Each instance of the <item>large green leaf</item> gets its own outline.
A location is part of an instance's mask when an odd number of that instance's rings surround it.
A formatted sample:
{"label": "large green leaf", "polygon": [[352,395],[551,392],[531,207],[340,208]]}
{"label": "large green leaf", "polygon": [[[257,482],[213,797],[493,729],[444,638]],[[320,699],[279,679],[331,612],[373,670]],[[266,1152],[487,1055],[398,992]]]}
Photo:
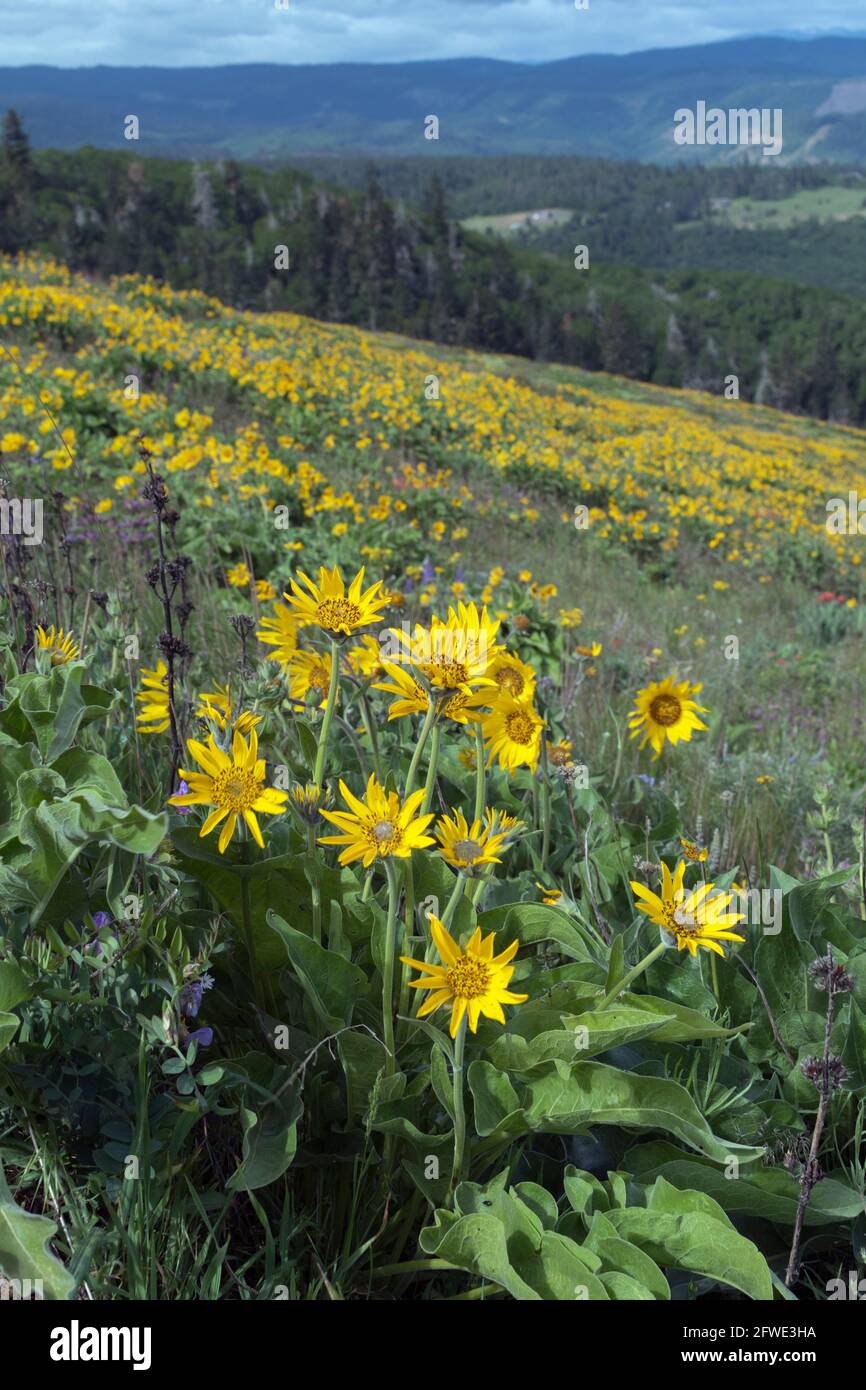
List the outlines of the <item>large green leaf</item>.
{"label": "large green leaf", "polygon": [[[823,1037],[824,1020],[823,1009],[818,1011],[815,1003],[816,995],[808,986],[806,969],[814,958],[814,952],[808,944],[784,932],[776,936],[762,936],[756,948],[754,956],[755,971],[778,1030],[789,1049],[795,1051],[804,1045],[818,1047]],[[748,1054],[763,1058],[779,1052],[761,1000],[756,998],[754,1013],[756,1027],[747,1039]]]}
{"label": "large green leaf", "polygon": [[29,906],[32,926],[38,921],[68,870],[88,843],[112,844],[130,852],[147,856],[152,855],[166,834],[167,820],[164,814],[154,815],[137,806],[106,807],[98,795],[85,788],[54,802],[46,801],[27,810],[18,821],[16,839],[5,842],[0,867],[0,897],[8,903]]}
{"label": "large green leaf", "polygon": [[496,1067],[509,1071],[525,1071],[554,1058],[569,1063],[603,1053],[614,1047],[657,1033],[665,1021],[664,1016],[629,1008],[611,1007],[601,1012],[589,1012],[563,1017],[564,1028],[540,1032],[530,1039],[515,1034],[501,1033],[487,1052]]}
{"label": "large green leaf", "polygon": [[320,1020],[330,1032],[335,1032],[350,1023],[357,998],[368,990],[366,974],[358,966],[315,942],[312,938],[290,926],[273,909],[267,912],[267,922],[282,940],[294,971]]}
{"label": "large green leaf", "polygon": [[735,1153],[743,1163],[760,1157],[762,1149],[732,1143],[715,1135],[687,1091],[675,1081],[627,1072],[596,1062],[567,1063],[556,1059],[539,1065],[530,1072],[507,1077],[486,1061],[472,1062],[467,1077],[474,1098],[476,1130],[481,1135],[517,1135],[528,1132],[575,1133],[590,1125],[609,1125],[646,1130],[660,1130],[673,1135],[705,1155],[722,1162]]}
{"label": "large green leaf", "polygon": [[[679,1189],[695,1189],[712,1197],[728,1212],[754,1216],[781,1225],[793,1226],[799,1200],[799,1181],[784,1168],[755,1166],[745,1170],[720,1169],[707,1161],[682,1151],[667,1143],[656,1142],[635,1146],[627,1152],[624,1161],[641,1182],[649,1183],[660,1177]],[[827,1176],[813,1188],[805,1216],[806,1225],[833,1224],[855,1218],[866,1210],[862,1194],[837,1178]]]}
{"label": "large green leaf", "polygon": [[559,1232],[547,1229],[542,1220],[514,1191],[506,1192],[500,1180],[495,1180],[483,1188],[471,1183],[461,1183],[455,1195],[455,1212],[437,1211],[434,1226],[423,1229],[418,1240],[424,1251],[473,1274],[499,1284],[520,1301],[552,1300],[556,1301],[607,1300],[608,1292],[596,1273],[602,1261]]}
{"label": "large green leaf", "polygon": [[0,962],[0,1053],[9,1044],[17,1031],[19,1024],[19,1019],[11,1010],[28,998],[32,992],[30,984],[17,962],[12,959]]}
{"label": "large green leaf", "polygon": [[[214,900],[239,928],[243,920],[245,879],[251,925],[255,937],[256,955],[260,968],[271,971],[278,969],[285,958],[285,952],[267,919],[268,910],[277,904],[283,918],[308,937],[312,935],[311,891],[304,867],[304,856],[294,852],[263,855],[253,847],[249,847],[250,862],[240,862],[238,846],[232,846],[223,856],[219,852],[213,835],[203,838],[194,826],[172,826],[171,839],[180,868],[207,888]],[[341,873],[320,867],[320,884],[322,903],[322,922],[330,921],[331,903],[341,899],[343,888]],[[285,834],[275,828],[271,835],[276,846],[285,842]]]}
{"label": "large green leaf", "polygon": [[288,1074],[286,1067],[263,1053],[250,1051],[237,1058],[208,1063],[199,1073],[198,1080],[201,1085],[228,1093],[229,1098],[236,1103],[243,1134],[242,1155],[238,1167],[226,1183],[227,1189],[252,1191],[276,1181],[292,1163],[297,1149],[297,1126],[304,1109],[299,1084],[286,1085]]}
{"label": "large green leaf", "polygon": [[75,1289],[75,1281],[63,1265],[46,1247],[57,1231],[56,1225],[46,1217],[24,1211],[15,1203],[0,1168],[0,1271],[9,1279],[41,1283],[42,1297],[51,1300],[69,1300]]}
{"label": "large green leaf", "polygon": [[83,664],[75,662],[56,667],[46,674],[29,672],[19,676],[10,685],[9,694],[14,698],[18,709],[29,724],[44,761],[49,763],[72,745],[81,723],[104,716],[110,709],[114,699],[110,694],[96,687],[82,684],[86,669]]}
{"label": "large green leaf", "polygon": [[522,946],[549,940],[557,943],[563,954],[579,961],[588,961],[594,959],[586,940],[573,919],[556,907],[535,903],[518,903],[499,906],[479,915],[478,924],[484,933],[497,932],[497,949],[502,949],[517,937]]}
{"label": "large green leaf", "polygon": [[32,991],[30,982],[17,962],[12,959],[0,961],[0,1011],[11,1011],[20,1003],[30,997]]}
{"label": "large green leaf", "polygon": [[[645,1293],[641,1296],[666,1301],[670,1299],[670,1288],[662,1271],[651,1257],[638,1246],[616,1234],[616,1227],[600,1213],[595,1216],[585,1241],[585,1248],[592,1250],[602,1259],[605,1271],[618,1273],[627,1277]],[[611,1287],[605,1278],[606,1287]],[[613,1285],[614,1289],[622,1286]]]}
{"label": "large green leaf", "polygon": [[386,1050],[381,1042],[364,1030],[355,1028],[342,1031],[337,1039],[337,1043],[346,1079],[347,1091],[347,1108],[352,1119],[357,1121],[366,1114],[376,1081],[386,1062]]}
{"label": "large green leaf", "polygon": [[243,1133],[242,1160],[238,1168],[226,1183],[227,1189],[252,1191],[264,1187],[281,1177],[293,1160],[297,1149],[297,1126],[304,1109],[299,1094],[294,1091],[278,1102],[259,1104],[254,1108],[243,1105],[239,1111]]}
{"label": "large green leaf", "polygon": [[799,940],[808,942],[813,940],[820,929],[820,919],[823,909],[828,903],[833,891],[851,879],[855,872],[853,868],[837,870],[820,878],[796,885],[785,895],[785,904],[793,931]]}
{"label": "large green leaf", "polygon": [[[617,1005],[634,1009],[661,1020],[661,1026],[653,1034],[653,1042],[681,1042],[733,1036],[741,1030],[734,1028],[726,1028],[716,1023],[704,1013],[673,1000],[642,994],[623,993],[617,1000]],[[577,1023],[576,1019],[569,1018],[564,1020],[568,1024]]]}
{"label": "large green leaf", "polygon": [[621,1237],[641,1249],[660,1266],[687,1270],[732,1286],[755,1300],[772,1300],[773,1288],[769,1267],[756,1246],[736,1231],[721,1206],[704,1193],[678,1190],[659,1177],[649,1192],[647,1208],[612,1209],[605,1215]]}

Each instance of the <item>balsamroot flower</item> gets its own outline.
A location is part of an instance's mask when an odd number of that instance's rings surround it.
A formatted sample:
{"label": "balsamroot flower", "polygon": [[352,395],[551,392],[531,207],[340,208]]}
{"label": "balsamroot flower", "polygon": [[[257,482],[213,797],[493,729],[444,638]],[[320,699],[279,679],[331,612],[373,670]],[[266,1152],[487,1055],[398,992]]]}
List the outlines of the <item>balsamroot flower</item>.
{"label": "balsamroot flower", "polygon": [[225,577],[228,584],[233,587],[244,588],[248,587],[251,582],[252,577],[245,563],[241,562],[227,571]]}
{"label": "balsamroot flower", "polygon": [[468,1027],[475,1034],[480,1015],[505,1024],[503,1004],[517,1005],[525,1001],[529,995],[512,993],[507,987],[515,969],[510,963],[519,949],[519,941],[515,940],[498,956],[493,955],[494,932],[482,938],[481,928],[476,928],[464,952],[453,939],[438,918],[430,916],[430,923],[433,940],[442,963],[438,965],[405,957],[400,958],[403,963],[423,972],[420,978],[409,983],[411,988],[430,990],[430,995],[418,1011],[418,1018],[429,1015],[443,1004],[451,1003],[450,1036],[456,1036],[464,1015],[468,1014]]}
{"label": "balsamroot flower", "polygon": [[448,816],[441,816],[435,831],[441,847],[439,852],[444,860],[452,867],[469,875],[473,875],[486,866],[502,862],[497,853],[507,847],[509,837],[507,833],[495,833],[490,825],[479,819],[474,821],[470,826],[462,812],[457,811],[453,819]]}
{"label": "balsamroot flower", "polygon": [[77,659],[80,655],[80,647],[74,640],[71,632],[66,634],[62,628],[58,629],[53,625],[46,631],[42,626],[37,626],[35,630],[37,650],[51,652],[51,665],[60,665]]}
{"label": "balsamroot flower", "polygon": [[134,697],[142,705],[136,715],[136,724],[140,733],[161,733],[166,731],[170,725],[168,678],[168,668],[164,661],[159,657],[155,670],[140,667],[141,683],[142,688]]}
{"label": "balsamroot flower", "polygon": [[503,650],[495,656],[488,666],[487,675],[494,681],[500,692],[504,692],[519,702],[531,704],[535,696],[536,676],[534,669],[512,653]]}
{"label": "balsamroot flower", "polygon": [[[350,672],[357,677],[369,680],[381,677],[385,670],[379,640],[370,634],[362,634],[359,643],[349,649],[346,654],[346,662]],[[388,601],[393,606],[393,594],[388,594]]]}
{"label": "balsamroot flower", "polygon": [[673,745],[680,741],[690,741],[693,730],[706,730],[707,726],[697,716],[697,712],[707,712],[705,708],[698,705],[693,698],[703,687],[686,682],[676,683],[671,676],[659,683],[654,682],[639,691],[636,697],[636,708],[630,712],[629,725],[632,739],[642,734],[641,749],[649,741],[658,759],[666,740]]}
{"label": "balsamroot flower", "polygon": [[726,957],[719,940],[742,942],[746,939],[728,929],[744,919],[744,914],[726,911],[734,894],[714,890],[713,883],[702,883],[691,891],[684,889],[683,880],[686,864],[680,860],[673,875],[666,864],[662,863],[662,890],[661,897],[635,880],[630,885],[638,901],[636,905],[643,912],[670,937],[679,950],[688,949],[694,958],[699,947]]}
{"label": "balsamroot flower", "polygon": [[278,662],[284,669],[291,660],[297,647],[297,628],[298,624],[296,616],[286,604],[275,602],[273,606],[273,617],[262,617],[262,625],[256,634],[259,641],[274,648],[267,659]]}
{"label": "balsamroot flower", "polygon": [[343,798],[349,808],[347,812],[321,810],[321,816],[341,830],[341,835],[320,836],[320,843],[345,846],[339,857],[339,863],[346,865],[360,859],[366,869],[377,859],[394,856],[407,859],[415,848],[423,848],[434,843],[433,839],[424,833],[434,817],[432,813],[414,817],[424,798],[424,789],[417,790],[402,804],[396,792],[386,792],[371,773],[365,792],[366,801],[359,800],[340,779],[339,786]]}
{"label": "balsamroot flower", "polygon": [[534,772],[538,762],[544,722],[530,704],[521,702],[506,694],[501,694],[495,701],[490,712],[481,716],[482,735],[488,748],[488,766],[496,756],[501,767],[510,772],[525,764]]}
{"label": "balsamroot flower", "polygon": [[309,782],[303,785],[299,784],[293,785],[290,792],[291,799],[295,809],[303,821],[309,825],[314,825],[319,821],[321,807],[328,804],[329,793],[323,796],[320,788],[314,783]]}
{"label": "balsamroot flower", "polygon": [[358,572],[347,591],[337,565],[330,571],[320,566],[318,584],[301,571],[298,575],[308,592],[295,580],[291,581],[292,594],[284,594],[300,624],[316,624],[334,637],[350,635],[359,629],[374,623],[388,604],[387,596],[379,595],[383,581],[376,582],[363,591],[364,567]]}
{"label": "balsamroot flower", "polygon": [[708,849],[699,845],[682,837],[679,837],[679,842],[686,859],[692,862],[705,862],[708,858]]}
{"label": "balsamroot flower", "polygon": [[433,690],[458,691],[468,696],[479,687],[494,687],[494,682],[487,674],[491,660],[503,650],[495,644],[500,621],[489,617],[486,608],[478,610],[475,604],[461,604],[455,609],[450,607],[446,622],[434,616],[429,627],[417,624],[412,632],[393,629],[391,634],[399,646],[398,662],[415,666]]}
{"label": "balsamroot flower", "polygon": [[265,761],[258,758],[258,741],[255,729],[250,729],[249,744],[240,731],[235,731],[230,755],[220,749],[211,734],[205,744],[193,739],[187,741],[188,750],[203,772],[181,770],[180,775],[190,787],[190,792],[169,797],[169,804],[173,806],[205,805],[213,808],[202,824],[199,837],[204,837],[224,821],[218,843],[220,854],[224,852],[234,832],[238,818],[242,816],[257,844],[264,849],[264,842],[256,814],[278,815],[284,810],[288,795],[286,791],[265,786]]}
{"label": "balsamroot flower", "polygon": [[195,716],[213,722],[223,733],[229,726],[245,734],[262,722],[262,716],[240,709],[235,713],[229,686],[217,686],[215,691],[200,693],[198,698],[199,703],[195,710]]}
{"label": "balsamroot flower", "polygon": [[305,651],[299,649],[293,655],[286,668],[289,681],[289,694],[293,699],[303,703],[311,692],[319,698],[318,708],[325,709],[327,704],[332,672],[332,660],[330,652]]}
{"label": "balsamroot flower", "polygon": [[416,681],[408,670],[391,662],[385,662],[384,672],[388,679],[379,680],[374,683],[373,688],[399,697],[390,703],[388,715],[389,722],[397,718],[427,712],[430,698],[426,690]]}

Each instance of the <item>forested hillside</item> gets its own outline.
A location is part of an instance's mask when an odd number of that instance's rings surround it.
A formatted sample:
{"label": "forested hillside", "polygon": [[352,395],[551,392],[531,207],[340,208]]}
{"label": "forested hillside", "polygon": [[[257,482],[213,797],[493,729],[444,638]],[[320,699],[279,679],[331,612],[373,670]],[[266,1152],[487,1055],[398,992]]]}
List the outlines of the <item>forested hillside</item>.
{"label": "forested hillside", "polygon": [[[824,165],[757,163],[742,159],[731,165],[694,165],[676,167],[573,156],[508,156],[438,158],[434,168],[448,191],[449,209],[471,226],[521,210],[554,208],[571,211],[571,217],[522,224],[517,232],[503,226],[510,239],[534,249],[568,255],[576,241],[589,244],[597,261],[659,269],[727,269],[866,295],[866,176],[861,168]],[[432,173],[429,159],[392,157],[375,160],[376,175],[386,195],[412,203],[421,197]],[[369,161],[358,157],[295,157],[289,162],[321,181],[341,187],[363,187],[369,176]]]}
{"label": "forested hillside", "polygon": [[588,266],[577,268],[572,246],[555,254],[505,243],[461,228],[435,176],[415,192],[418,206],[388,198],[373,171],[362,189],[346,190],[323,185],[304,172],[219,161],[211,163],[145,159],[87,149],[74,153],[32,152],[18,120],[7,116],[0,170],[0,251],[44,251],[91,275],[147,274],[181,288],[198,288],[245,309],[288,309],[320,318],[621,374],[658,383],[724,392],[727,377],[736,376],[742,398],[851,423],[866,421],[866,303],[780,281],[734,272],[658,271],[599,263],[592,238],[581,237],[590,249]]}
{"label": "forested hillside", "polygon": [[[172,61],[193,66],[0,67],[0,104],[20,110],[38,145],[71,149],[89,141],[105,148],[125,148],[124,113],[138,115],[147,153],[210,157],[220,154],[249,159],[284,158],[296,153],[575,154],[660,161],[728,163],[745,153],[735,145],[677,145],[673,138],[674,113],[703,99],[720,108],[780,108],[784,114],[782,159],[866,163],[866,120],[861,86],[866,63],[866,37],[824,35],[806,41],[766,35],[691,45],[684,31],[685,46],[615,54],[585,53],[545,62],[501,61],[487,57],[438,58],[421,62],[253,63],[235,61],[218,67],[199,66],[194,54],[172,53]],[[438,140],[425,139],[425,121],[432,112],[440,123]]]}

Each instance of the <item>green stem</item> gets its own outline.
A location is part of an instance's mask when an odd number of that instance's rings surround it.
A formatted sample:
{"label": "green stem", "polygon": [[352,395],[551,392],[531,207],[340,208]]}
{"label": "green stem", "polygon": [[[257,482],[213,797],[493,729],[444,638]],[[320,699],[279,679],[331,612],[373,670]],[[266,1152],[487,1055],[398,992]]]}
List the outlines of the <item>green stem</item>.
{"label": "green stem", "polygon": [[385,857],[383,861],[388,879],[388,912],[386,930],[383,990],[383,1036],[387,1053],[386,1062],[386,1076],[394,1075],[396,1070],[396,1058],[394,1028],[394,1010],[393,1006],[398,895],[398,888],[395,870],[390,858]]}
{"label": "green stem", "polygon": [[481,722],[477,721],[475,730],[476,742],[476,787],[474,820],[479,822],[482,818],[484,810],[486,784],[485,759],[484,740]]}
{"label": "green stem", "polygon": [[477,905],[482,895],[484,890],[492,877],[494,872],[494,866],[489,866],[477,879],[470,891],[469,897],[474,907]]}
{"label": "green stem", "polygon": [[[242,926],[250,976],[256,1001],[261,1005],[262,1001],[261,990],[261,983],[259,979],[255,941],[251,917],[250,882],[249,875],[244,871],[240,881]],[[249,862],[249,842],[245,837],[241,842],[241,863],[245,869]]]}
{"label": "green stem", "polygon": [[458,873],[456,882],[442,917],[441,922],[447,931],[450,927],[451,920],[463,894],[467,875],[462,871]]}
{"label": "green stem", "polygon": [[419,813],[422,815],[427,813],[430,806],[438,763],[441,729],[438,722],[433,725],[431,744],[431,749],[425,787],[425,795]]}
{"label": "green stem", "polygon": [[[414,932],[415,895],[414,888],[414,876],[411,856],[405,860],[404,878],[405,898],[404,929],[404,941],[406,954],[411,955]],[[410,1000],[409,989],[412,968],[402,963],[398,1015],[404,1019],[409,1015]],[[398,1022],[398,1036],[402,1037],[408,1024]]]}
{"label": "green stem", "polygon": [[331,638],[331,672],[328,695],[320,730],[313,779],[317,787],[321,790],[328,739],[336,701],[339,678],[339,649],[336,640]]}
{"label": "green stem", "polygon": [[409,1272],[436,1272],[444,1270],[455,1270],[460,1268],[446,1261],[433,1258],[402,1262],[396,1264],[379,1266],[371,1271],[373,1277],[388,1277]]}
{"label": "green stem", "polygon": [[[321,895],[320,888],[317,882],[311,883],[313,939],[321,945]],[[313,856],[316,851],[316,830],[314,825],[310,825],[308,829],[308,851]]]}
{"label": "green stem", "polygon": [[373,767],[378,783],[382,782],[380,759],[377,735],[368,699],[365,690],[359,689],[359,702],[361,707],[364,725],[370,742]]}
{"label": "green stem", "polygon": [[659,942],[657,946],[649,953],[612,988],[594,1008],[594,1012],[602,1010],[620,994],[626,990],[666,949],[664,942]]}
{"label": "green stem", "polygon": [[437,704],[431,694],[428,698],[428,707],[418,740],[409,767],[404,794],[404,801],[408,799],[414,788],[421,756],[437,714]]}
{"label": "green stem", "polygon": [[551,821],[551,804],[550,783],[546,740],[544,730],[542,730],[540,741],[542,777],[542,801],[543,833],[541,853],[541,866],[542,872],[546,871],[549,852]]}
{"label": "green stem", "polygon": [[826,829],[823,832],[823,839],[827,863],[827,872],[832,873],[834,869],[833,853],[829,835]]}
{"label": "green stem", "polygon": [[468,1018],[468,1013],[463,1014],[454,1043],[453,1094],[454,1126],[454,1151],[452,1171],[449,1187],[449,1203],[457,1185],[461,1181],[466,1137],[466,1125],[464,1095],[464,1052]]}

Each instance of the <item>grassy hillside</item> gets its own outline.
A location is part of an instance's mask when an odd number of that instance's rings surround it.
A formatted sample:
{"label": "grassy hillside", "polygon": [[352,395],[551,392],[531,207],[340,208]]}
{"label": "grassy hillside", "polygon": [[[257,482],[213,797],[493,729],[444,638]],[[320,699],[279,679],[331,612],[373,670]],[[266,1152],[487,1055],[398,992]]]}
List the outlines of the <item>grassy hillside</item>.
{"label": "grassy hillside", "polygon": [[[30,152],[20,130],[13,140],[8,129],[0,170],[0,250],[50,254],[89,274],[148,273],[181,289],[198,288],[244,308],[283,309],[460,345],[579,365],[662,384],[721,392],[732,375],[743,398],[853,424],[866,422],[866,305],[862,300],[743,272],[742,268],[720,271],[657,270],[604,262],[606,243],[624,228],[634,230],[640,259],[659,245],[648,212],[659,197],[658,171],[639,181],[628,216],[617,212],[614,169],[595,170],[597,221],[556,231],[558,247],[512,245],[459,227],[437,179],[422,189],[416,208],[387,198],[372,169],[360,191],[325,187],[294,167],[267,171],[259,166],[134,158],[129,154]],[[575,266],[577,244],[589,248],[589,266]],[[684,209],[696,192],[690,179],[684,194]],[[714,242],[718,229],[709,223],[703,232]]]}
{"label": "grassy hillside", "polygon": [[[702,550],[723,575],[729,565],[764,579],[786,572],[825,586],[856,579],[861,556],[858,538],[829,535],[825,500],[863,484],[864,434],[697,393],[666,391],[558,366],[544,367],[488,355],[475,355],[289,316],[238,314],[214,300],[127,276],[108,290],[52,265],[26,259],[4,262],[1,324],[39,344],[44,337],[76,352],[73,376],[58,368],[50,396],[64,418],[70,405],[83,427],[75,462],[54,446],[46,454],[53,467],[100,479],[102,433],[108,428],[118,466],[132,462],[139,432],[170,472],[184,473],[184,486],[213,486],[217,474],[197,465],[218,464],[219,443],[207,426],[173,423],[169,417],[176,375],[193,381],[200,373],[265,416],[294,421],[301,450],[326,440],[338,459],[375,446],[393,457],[406,450],[457,471],[473,468],[514,486],[529,485],[571,534],[573,506],[584,501],[590,510],[589,543],[625,548],[667,575]],[[128,361],[144,364],[147,389],[134,407],[118,394],[116,373],[123,342]],[[29,370],[38,374],[43,357],[36,351]],[[229,474],[238,481],[235,449]]]}
{"label": "grassy hillside", "polygon": [[[826,500],[866,490],[866,435],[738,403],[278,313],[255,314],[135,276],[103,282],[38,257],[0,261],[0,443],[4,498],[44,503],[39,544],[6,525],[0,593],[0,1122],[4,1133],[0,1269],[39,1274],[47,1298],[214,1300],[752,1300],[832,1298],[863,1214],[866,975],[862,678],[864,537],[827,534]],[[36,1254],[20,1251],[37,1221]]]}
{"label": "grassy hillside", "polygon": [[[463,351],[289,316],[241,314],[200,295],[125,277],[104,288],[48,263],[4,262],[0,325],[22,349],[19,364],[0,363],[8,395],[1,447],[9,470],[38,466],[46,495],[58,485],[76,515],[75,536],[96,546],[94,587],[104,562],[100,537],[134,536],[142,438],[181,499],[180,544],[219,578],[243,560],[252,574],[280,585],[295,553],[269,522],[269,507],[285,503],[293,519],[293,542],[307,565],[332,564],[347,544],[395,585],[432,562],[438,575],[420,588],[429,601],[489,552],[526,599],[552,583],[558,592],[537,614],[542,626],[578,608],[591,641],[612,633],[627,652],[607,673],[608,695],[635,663],[651,669],[669,653],[691,670],[709,661],[729,705],[722,746],[750,746],[757,690],[766,686],[792,708],[826,702],[830,728],[851,694],[845,673],[854,671],[864,557],[863,537],[827,533],[827,499],[866,493],[866,435],[717,397],[648,387],[618,378]],[[739,686],[721,653],[725,632],[749,638],[748,679]],[[860,779],[840,731],[823,729],[819,747],[832,743],[843,785]],[[67,432],[62,446],[46,420],[34,421],[35,389]],[[141,378],[140,400],[126,400],[122,385],[131,371]],[[775,795],[796,801],[803,791],[795,778]],[[140,583],[125,579],[128,602],[144,602]],[[778,631],[772,616],[779,603],[789,613],[787,631]],[[852,604],[819,602],[825,592],[840,595]],[[769,765],[762,753],[754,775]]]}

